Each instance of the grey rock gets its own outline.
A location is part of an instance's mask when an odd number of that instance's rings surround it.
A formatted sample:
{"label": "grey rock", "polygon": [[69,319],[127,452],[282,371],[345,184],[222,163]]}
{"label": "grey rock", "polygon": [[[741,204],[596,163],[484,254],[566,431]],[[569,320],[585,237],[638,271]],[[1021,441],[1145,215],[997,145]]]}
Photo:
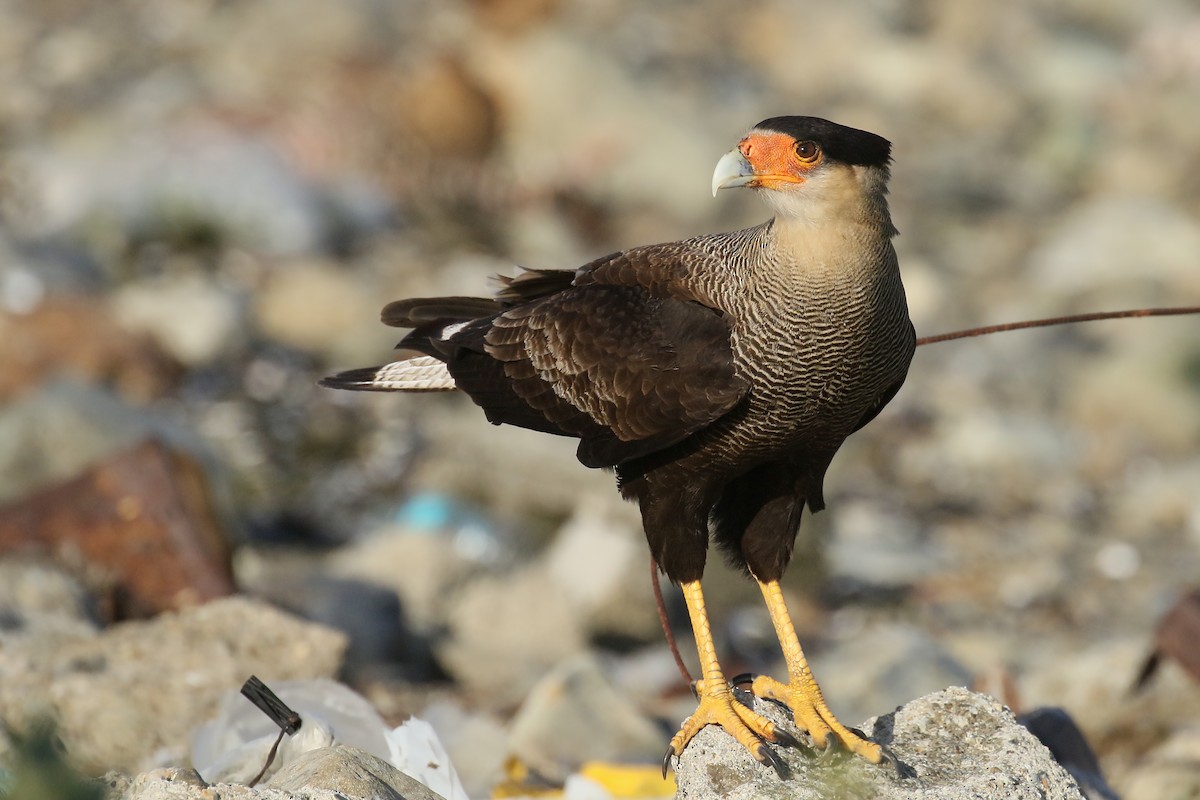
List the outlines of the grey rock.
{"label": "grey rock", "polygon": [[[306,788],[297,793],[288,790],[262,786],[250,787],[243,783],[205,783],[195,770],[175,768],[153,770],[132,777],[111,772],[104,777],[109,800],[213,800],[217,798],[223,800],[367,800],[357,795],[345,795],[333,789]],[[381,795],[386,800],[395,800],[395,794]]]}
{"label": "grey rock", "polygon": [[879,622],[843,633],[837,645],[814,654],[810,661],[814,674],[831,697],[836,699],[836,711],[842,718],[853,719],[861,718],[880,708],[894,708],[908,700],[947,686],[966,686],[971,684],[972,674],[957,659],[920,627],[902,623]]}
{"label": "grey rock", "polygon": [[1200,796],[1200,730],[1192,727],[1178,730],[1159,746],[1146,755],[1145,759],[1128,775],[1123,783],[1123,800],[1159,800],[1163,798],[1194,798]]}
{"label": "grey rock", "polygon": [[542,557],[543,564],[568,597],[576,611],[585,621],[590,635],[618,635],[646,641],[657,641],[661,631],[649,580],[649,557],[637,508],[631,504],[614,504],[609,497],[588,496],[582,499],[571,518],[563,525]]}
{"label": "grey rock", "polygon": [[325,232],[320,200],[310,184],[266,141],[229,128],[181,126],[174,130],[165,125],[135,136],[123,131],[97,130],[91,147],[83,148],[64,142],[41,142],[24,153],[26,166],[40,190],[37,198],[44,208],[36,232],[44,234],[63,234],[107,224],[119,232],[144,237],[169,236],[172,231],[194,226],[211,228],[221,240],[279,254],[306,252],[321,247]]}
{"label": "grey rock", "polygon": [[[1052,759],[1049,751],[996,700],[955,687],[916,699],[892,713],[868,720],[860,728],[889,749],[899,762],[898,770],[841,754],[824,755],[802,750],[774,749],[786,764],[787,778],[782,780],[771,768],[758,763],[725,732],[710,725],[697,734],[675,767],[680,800],[760,798],[798,800],[863,797],[902,800],[1083,800],[1074,779]],[[794,731],[786,712],[778,705],[756,700],[756,710]]]}
{"label": "grey rock", "polygon": [[314,788],[331,790],[346,797],[386,800],[440,800],[441,796],[376,756],[350,746],[336,746],[314,751],[307,757],[283,768],[267,782],[270,787],[299,793]]}
{"label": "grey rock", "polygon": [[582,650],[584,645],[582,625],[562,587],[543,570],[530,566],[503,573],[481,577],[457,594],[449,618],[450,635],[436,648],[439,659],[472,697],[495,708],[518,703],[546,672],[562,660]]}
{"label": "grey rock", "polygon": [[[562,437],[544,436],[510,426],[489,427],[478,418],[478,409],[466,399],[452,396],[437,398],[407,396],[396,399],[396,407],[407,413],[419,413],[420,435],[430,442],[413,472],[413,483],[424,489],[432,488],[445,494],[476,499],[499,517],[529,515],[561,518],[570,514],[578,507],[582,495],[598,495],[609,499],[613,507],[624,503],[614,489],[611,477],[579,468],[574,443]],[[422,400],[435,402],[415,403]]]}
{"label": "grey rock", "polygon": [[[1112,636],[1102,642],[1071,642],[1049,643],[1028,657],[1021,673],[1021,692],[1029,706],[1054,704],[1067,709],[1083,731],[1096,743],[1111,738],[1128,743],[1119,747],[1100,745],[1101,762],[1115,755],[1118,762],[1131,758],[1134,738],[1149,719],[1189,721],[1200,718],[1200,694],[1185,672],[1173,665],[1160,671],[1153,684],[1131,698],[1130,688],[1152,645],[1147,633],[1140,636]],[[1118,786],[1117,772],[1108,767],[1114,781]],[[1133,749],[1140,756],[1143,751]]]}
{"label": "grey rock", "polygon": [[427,633],[435,627],[427,621],[420,626],[412,624],[406,599],[409,594],[398,589],[409,581],[419,587],[438,586],[438,575],[428,574],[429,561],[403,559],[411,551],[403,547],[368,547],[368,552],[359,556],[357,543],[326,557],[294,549],[242,547],[234,563],[239,584],[247,591],[301,616],[340,631],[348,637],[349,648],[346,659],[347,676],[357,680],[367,676],[392,676],[414,681],[430,681],[444,676],[432,655]]}
{"label": "grey rock", "polygon": [[654,762],[663,748],[662,731],[629,698],[618,691],[608,678],[598,659],[589,655],[582,655],[562,663],[535,686],[511,723],[510,752],[547,779],[562,781],[587,760],[623,762]]}
{"label": "grey rock", "polygon": [[246,328],[239,299],[232,290],[194,270],[128,283],[113,293],[112,300],[115,319],[130,330],[149,336],[171,355],[185,365],[198,367],[229,356]]}
{"label": "grey rock", "polygon": [[365,582],[313,573],[300,578],[276,583],[260,592],[261,596],[302,617],[342,632],[348,639],[345,667],[347,676],[354,679],[370,676],[390,675],[417,681],[429,681],[441,676],[427,639],[412,630],[399,597],[389,589]]}
{"label": "grey rock", "polygon": [[[720,129],[705,125],[686,107],[672,103],[669,90],[648,87],[634,78],[610,50],[595,46],[591,33],[569,32],[547,27],[534,36],[500,42],[473,53],[473,64],[488,78],[503,106],[515,112],[505,117],[511,133],[502,139],[513,170],[536,186],[555,185],[596,157],[590,150],[602,141],[606,147],[605,166],[578,185],[602,198],[620,197],[631,204],[648,203],[661,212],[672,209],[684,214],[696,214],[712,210],[703,192],[680,192],[670,188],[676,173],[639,144],[665,136],[675,142],[675,164],[702,166],[711,160],[711,153],[720,151]],[[556,130],[567,145],[551,153],[537,144],[537,130]],[[526,251],[532,257],[549,259],[570,257],[559,250],[538,250],[536,236]],[[598,111],[604,108],[625,108],[630,116],[621,122]],[[582,85],[588,85],[590,102],[584,106],[573,100]],[[697,133],[683,141],[672,134],[682,125]]]}
{"label": "grey rock", "polygon": [[1181,296],[1194,296],[1200,289],[1200,274],[1191,255],[1200,251],[1200,227],[1190,214],[1159,198],[1118,190],[1083,203],[1071,211],[1052,234],[1047,242],[1031,254],[1030,261],[1039,283],[1052,293],[1077,295],[1085,291],[1097,301],[1118,302],[1128,306],[1171,302]]}
{"label": "grey rock", "polygon": [[267,681],[332,676],[340,667],[346,639],[332,630],[301,621],[270,606],[242,598],[229,598],[176,614],[165,614],[152,620],[118,625],[100,634],[36,637],[0,648],[0,719],[19,729],[46,712],[58,722],[58,731],[71,757],[87,770],[136,769],[151,759],[183,755],[191,728],[213,715],[223,692],[236,689],[253,673]]}
{"label": "grey rock", "polygon": [[160,415],[131,405],[109,390],[63,379],[53,381],[11,404],[0,413],[0,503],[17,499],[29,492],[54,482],[71,478],[106,455],[151,436],[163,438],[172,443],[195,444],[194,435]]}
{"label": "grey rock", "polygon": [[361,581],[392,590],[400,597],[406,613],[417,629],[430,630],[445,622],[447,611],[446,597],[453,587],[462,582],[475,568],[454,541],[453,536],[416,530],[405,526],[389,525],[375,530],[336,552],[327,562],[326,571],[333,576]]}
{"label": "grey rock", "polygon": [[42,635],[87,635],[95,630],[91,596],[78,580],[64,569],[52,565],[10,556],[0,562],[0,647],[18,639]]}
{"label": "grey rock", "polygon": [[168,767],[152,770],[138,776],[122,776],[116,773],[109,773],[106,778],[112,788],[120,790],[123,796],[136,796],[140,788],[155,783],[170,784],[175,793],[187,791],[201,790],[209,786],[194,769],[175,767]]}
{"label": "grey rock", "polygon": [[[1064,392],[1065,412],[1069,419],[1082,421],[1093,432],[1089,447],[1089,457],[1117,474],[1128,471],[1133,478],[1142,450],[1130,451],[1130,442],[1136,442],[1152,458],[1176,458],[1183,468],[1193,465],[1194,450],[1184,444],[1200,435],[1200,413],[1187,365],[1195,360],[1195,320],[1170,327],[1157,335],[1146,329],[1125,329],[1107,335],[1105,358],[1083,363]],[[1136,306],[1140,300],[1131,297],[1120,301],[1124,306]],[[1194,289],[1179,289],[1183,296],[1200,296]],[[1163,298],[1154,302],[1169,306],[1175,300]]]}
{"label": "grey rock", "polygon": [[18,254],[14,251],[7,239],[0,235],[0,309],[10,313],[23,314],[32,311],[41,303],[47,292],[47,279],[29,265],[21,264]]}
{"label": "grey rock", "polygon": [[379,300],[377,292],[370,291],[359,276],[331,262],[315,260],[283,262],[272,270],[254,299],[254,310],[259,325],[265,334],[274,340],[302,349],[331,355],[336,359],[352,359],[356,348],[377,346],[382,337],[377,323]]}
{"label": "grey rock", "polygon": [[133,781],[133,777],[118,771],[112,770],[95,779],[94,783],[102,788],[108,797],[119,797],[131,788]]}
{"label": "grey rock", "polygon": [[[296,800],[296,794],[286,790],[231,784],[206,785],[192,769],[166,768],[152,771],[122,780],[112,779],[108,781],[112,787],[108,796],[110,800],[208,800],[217,796],[222,800]],[[304,800],[342,800],[336,792],[319,790],[303,794]]]}
{"label": "grey rock", "polygon": [[828,569],[835,578],[848,579],[870,585],[889,587],[910,584],[938,570],[946,560],[936,540],[932,540],[916,521],[904,515],[903,510],[864,500],[844,504],[832,518],[833,534],[827,546]]}
{"label": "grey rock", "polygon": [[376,757],[351,747],[337,746],[313,751],[305,761],[296,762],[283,770],[267,785],[250,786],[233,783],[207,784],[195,770],[174,768],[158,769],[131,778],[111,773],[104,778],[110,800],[292,800],[437,800],[441,797]]}

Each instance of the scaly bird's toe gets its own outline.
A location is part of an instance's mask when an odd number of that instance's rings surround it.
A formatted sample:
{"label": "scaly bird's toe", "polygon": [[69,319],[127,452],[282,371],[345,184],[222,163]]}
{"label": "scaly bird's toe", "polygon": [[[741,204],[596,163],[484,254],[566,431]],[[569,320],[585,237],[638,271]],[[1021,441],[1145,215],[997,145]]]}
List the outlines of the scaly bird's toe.
{"label": "scaly bird's toe", "polygon": [[816,747],[827,752],[834,747],[840,746],[874,764],[879,764],[885,760],[885,752],[880,745],[869,740],[866,736],[843,725],[828,708],[814,683],[794,682],[787,685],[768,676],[758,676],[752,681],[751,690],[758,697],[779,702],[790,708],[797,726],[810,734]]}
{"label": "scaly bird's toe", "polygon": [[736,700],[731,691],[724,684],[711,688],[702,680],[695,682],[695,688],[699,696],[699,705],[694,713],[686,720],[671,741],[664,762],[664,772],[672,755],[679,757],[693,737],[707,725],[718,725],[733,737],[759,762],[772,767],[782,777],[786,771],[784,764],[769,746],[768,742],[790,745],[796,742],[793,736],[780,729],[772,722]]}

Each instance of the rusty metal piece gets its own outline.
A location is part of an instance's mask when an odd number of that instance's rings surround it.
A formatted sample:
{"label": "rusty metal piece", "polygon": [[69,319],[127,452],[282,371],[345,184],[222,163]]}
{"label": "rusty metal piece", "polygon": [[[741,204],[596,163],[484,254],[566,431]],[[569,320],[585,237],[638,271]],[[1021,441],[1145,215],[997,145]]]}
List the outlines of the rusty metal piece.
{"label": "rusty metal piece", "polygon": [[1144,663],[1134,684],[1135,691],[1144,687],[1153,676],[1163,659],[1170,659],[1175,661],[1198,682],[1200,682],[1200,588],[1183,596],[1163,617],[1156,632],[1155,649]]}
{"label": "rusty metal piece", "polygon": [[0,555],[21,553],[45,556],[83,573],[87,583],[111,589],[101,614],[109,620],[144,616],[195,605],[235,592],[229,550],[221,532],[203,473],[197,462],[152,439],[108,457],[77,477],[39,491],[0,510]]}
{"label": "rusty metal piece", "polygon": [[124,396],[142,401],[162,396],[178,379],[182,367],[147,336],[130,333],[116,322],[106,305],[90,297],[52,294],[23,314],[0,309],[0,338],[6,345],[0,348],[0,401],[8,401],[55,375],[70,374],[88,383],[103,383],[113,386]]}

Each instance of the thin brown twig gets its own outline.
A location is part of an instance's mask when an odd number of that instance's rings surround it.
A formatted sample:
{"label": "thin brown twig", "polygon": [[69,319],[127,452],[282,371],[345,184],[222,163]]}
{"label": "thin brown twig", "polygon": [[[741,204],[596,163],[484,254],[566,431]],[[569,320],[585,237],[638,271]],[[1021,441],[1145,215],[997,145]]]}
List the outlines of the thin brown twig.
{"label": "thin brown twig", "polygon": [[[1108,312],[1095,312],[984,326],[917,338],[915,345],[919,346],[1010,331],[1102,320],[1125,318],[1188,315],[1200,314],[1200,306],[1185,307],[1153,308],[1134,309]],[[650,557],[651,578],[660,621],[668,645],[685,684],[691,685],[692,679],[683,661],[666,612],[655,559]]]}
{"label": "thin brown twig", "polygon": [[668,618],[658,573],[658,564],[652,555],[650,559],[651,580],[660,621],[667,643],[675,661],[677,667],[686,685],[691,685],[692,681],[690,674],[682,658]]}
{"label": "thin brown twig", "polygon": [[264,764],[262,768],[256,776],[250,780],[247,786],[252,788],[261,780],[274,760],[279,746],[287,729],[281,728],[278,735],[271,748]]}
{"label": "thin brown twig", "polygon": [[1009,331],[1052,326],[1109,319],[1200,314],[1200,305],[1191,307],[1147,308],[1107,312],[1095,312],[993,325],[922,337],[915,340],[918,346]]}

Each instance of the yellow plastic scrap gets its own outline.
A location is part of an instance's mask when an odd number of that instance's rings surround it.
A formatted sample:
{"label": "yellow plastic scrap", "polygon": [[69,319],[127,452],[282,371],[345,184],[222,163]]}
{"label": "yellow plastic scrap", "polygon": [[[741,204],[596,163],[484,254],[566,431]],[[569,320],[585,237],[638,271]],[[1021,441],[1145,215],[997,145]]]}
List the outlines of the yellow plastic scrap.
{"label": "yellow plastic scrap", "polygon": [[[580,775],[605,789],[614,800],[648,800],[674,797],[676,789],[673,773],[665,779],[661,776],[661,767],[645,765],[631,765],[597,761],[585,763],[579,770]],[[505,779],[491,790],[491,800],[513,800],[517,798],[560,798],[565,795],[562,787],[548,785],[518,759],[510,758],[505,766]]]}
{"label": "yellow plastic scrap", "polygon": [[548,784],[536,774],[532,772],[526,764],[516,757],[509,757],[504,766],[505,776],[503,781],[492,789],[490,796],[493,800],[507,800],[511,798],[557,798],[563,796],[563,787]]}
{"label": "yellow plastic scrap", "polygon": [[618,764],[603,762],[588,762],[581,767],[580,774],[603,787],[615,798],[659,798],[674,797],[677,787],[672,773],[664,780],[659,766]]}

